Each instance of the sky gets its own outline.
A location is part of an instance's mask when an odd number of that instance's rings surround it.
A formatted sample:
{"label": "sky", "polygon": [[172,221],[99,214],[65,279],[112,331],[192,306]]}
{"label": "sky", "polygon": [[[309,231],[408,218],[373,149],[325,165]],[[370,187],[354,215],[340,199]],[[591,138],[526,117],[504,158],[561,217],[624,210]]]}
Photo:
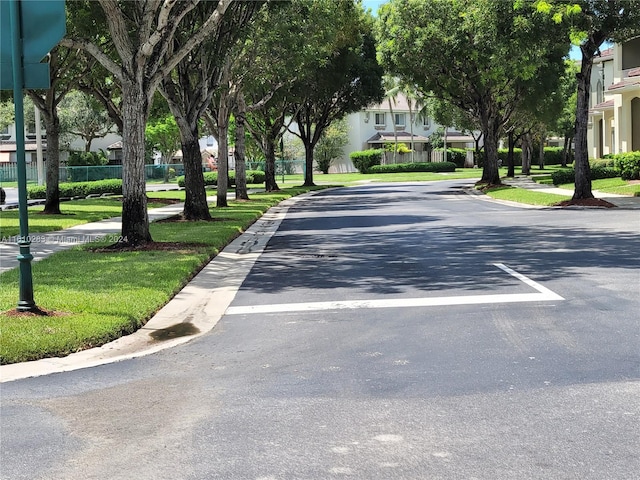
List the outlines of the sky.
{"label": "sky", "polygon": [[366,10],[370,8],[373,14],[375,15],[377,11],[379,6],[384,3],[388,0],[363,0],[362,4]]}

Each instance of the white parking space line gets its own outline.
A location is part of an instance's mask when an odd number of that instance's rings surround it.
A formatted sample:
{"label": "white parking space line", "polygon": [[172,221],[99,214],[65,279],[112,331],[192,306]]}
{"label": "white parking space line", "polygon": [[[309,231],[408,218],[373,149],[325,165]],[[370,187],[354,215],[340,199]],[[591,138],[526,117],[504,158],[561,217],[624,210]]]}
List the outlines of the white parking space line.
{"label": "white parking space line", "polygon": [[486,304],[565,300],[564,298],[536,282],[500,263],[496,263],[495,266],[535,289],[538,293],[473,295],[440,297],[392,299],[382,299],[297,303],[244,306],[231,306],[226,310],[225,315],[296,312],[328,310],[355,309],[423,307],[436,306]]}

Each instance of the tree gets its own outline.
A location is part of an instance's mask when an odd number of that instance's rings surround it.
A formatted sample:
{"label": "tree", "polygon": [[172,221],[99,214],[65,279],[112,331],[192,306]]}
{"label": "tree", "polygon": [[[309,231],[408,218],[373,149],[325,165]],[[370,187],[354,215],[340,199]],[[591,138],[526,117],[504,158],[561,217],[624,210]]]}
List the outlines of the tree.
{"label": "tree", "polygon": [[560,94],[562,110],[551,127],[551,131],[557,135],[564,138],[562,161],[562,166],[566,167],[571,157],[571,146],[575,132],[577,96],[577,75],[579,68],[573,61],[567,61],[565,67],[565,73],[561,79]]}
{"label": "tree", "polygon": [[328,174],[333,160],[340,157],[343,153],[343,149],[348,143],[348,127],[346,121],[342,120],[335,121],[324,130],[318,143],[315,150],[315,157],[317,169],[324,174]]}
{"label": "tree", "polygon": [[[386,68],[405,82],[414,84],[426,95],[435,95],[473,116],[480,126],[483,133],[486,156],[481,183],[500,183],[498,169],[497,146],[502,131],[521,101],[523,91],[543,77],[551,75],[568,51],[568,45],[560,41],[563,27],[535,11],[528,2],[511,2],[500,0],[392,0],[380,8],[379,39],[381,59]],[[407,61],[406,52],[411,52],[411,61]]]}
{"label": "tree", "polygon": [[[380,103],[384,94],[382,87],[382,70],[376,59],[375,44],[371,28],[366,18],[348,19],[347,25],[351,24],[350,30],[358,33],[352,41],[339,47],[326,63],[315,70],[311,77],[302,80],[307,93],[303,102],[292,105],[298,129],[292,133],[299,135],[305,147],[305,186],[313,186],[313,163],[314,149],[321,137],[323,131],[333,122],[372,103]],[[358,15],[364,15],[360,9],[353,7]],[[344,28],[338,22],[334,22],[340,29]],[[349,1],[347,5],[354,5]]]}
{"label": "tree", "polygon": [[575,135],[575,187],[573,200],[593,198],[587,142],[588,119],[591,73],[594,59],[604,42],[609,41],[620,42],[640,34],[640,9],[636,3],[626,0],[582,0],[578,1],[560,1],[556,3],[549,1],[540,1],[537,5],[538,11],[548,14],[558,22],[564,20],[571,25],[571,40],[579,45],[582,57],[579,71],[576,76],[577,80],[577,93]]}
{"label": "tree", "polygon": [[174,115],[168,114],[153,121],[148,122],[145,128],[145,136],[148,141],[161,155],[161,163],[170,163],[173,156],[180,148],[181,144],[180,139],[180,133]]}
{"label": "tree", "polygon": [[308,2],[304,0],[293,0],[289,2],[269,2],[269,7],[260,11],[253,28],[237,58],[232,74],[233,83],[242,94],[246,107],[244,118],[244,124],[264,156],[265,184],[265,191],[274,191],[279,190],[275,174],[276,149],[287,128],[287,113],[291,113],[291,105],[298,99],[295,87],[299,78],[298,74],[309,70],[308,63],[322,56],[316,50],[317,42],[308,41],[317,27],[323,24],[321,15],[310,19],[310,12],[317,6],[316,2]]}
{"label": "tree", "polygon": [[80,136],[85,142],[85,151],[90,152],[92,141],[97,138],[101,138],[108,134],[113,128],[114,124],[107,113],[95,98],[85,93],[78,91],[71,91],[65,97],[60,104],[60,109],[59,113],[62,131],[72,135]]}
{"label": "tree", "polygon": [[58,46],[50,52],[49,70],[51,82],[49,88],[44,90],[26,90],[29,97],[41,113],[47,136],[47,156],[45,177],[46,189],[46,195],[43,213],[50,214],[60,214],[59,176],[60,156],[60,138],[62,131],[58,110],[58,106],[73,87],[78,78],[88,74],[91,66],[83,55],[70,49]]}
{"label": "tree", "polygon": [[[243,70],[241,83],[235,82],[243,92],[247,105],[246,126],[261,147],[265,158],[265,186],[268,191],[279,189],[275,177],[275,152],[290,119],[300,120],[298,132],[307,146],[307,164],[305,184],[313,184],[313,150],[324,128],[341,115],[339,111],[346,105],[353,102],[368,86],[371,70],[365,59],[376,60],[372,41],[365,46],[366,28],[363,11],[350,0],[322,0],[311,2],[304,0],[293,0],[289,2],[278,2],[262,12],[241,54]],[[356,56],[360,58],[362,70],[354,76]],[[345,82],[346,76],[352,80],[351,92]],[[344,67],[344,71],[337,71],[338,65]]]}
{"label": "tree", "polygon": [[[163,79],[160,90],[167,100],[172,113],[176,117],[182,144],[183,160],[185,171],[185,201],[183,217],[190,220],[211,219],[206,197],[199,140],[199,121],[210,106],[215,92],[219,90],[224,68],[231,50],[245,31],[254,13],[262,6],[262,2],[236,2],[227,9],[221,22],[216,30],[179,63],[173,73]],[[202,5],[190,14],[189,28],[179,32],[180,42],[187,41],[206,19],[208,14],[207,9]],[[225,158],[220,159],[220,153],[225,148],[219,148],[218,169],[219,179],[226,174]],[[225,196],[224,201],[217,203],[226,205],[226,189],[220,187],[224,181],[218,183],[218,194]]]}
{"label": "tree", "polygon": [[390,75],[386,75],[383,77],[384,97],[388,103],[389,110],[394,138],[393,161],[394,165],[396,163],[396,159],[398,139],[397,132],[395,127],[394,106],[396,103],[397,97],[400,93],[401,89],[399,79]]}
{"label": "tree", "polygon": [[[466,133],[474,138],[475,148],[475,156],[479,157],[481,149],[479,145],[482,134],[477,132],[481,127],[471,111],[465,111],[454,105],[440,98],[432,97],[425,98],[425,104],[419,113],[422,115],[427,115],[432,117],[437,124],[454,127],[462,133]],[[436,137],[440,143],[436,145],[431,141],[433,147],[438,148],[443,146],[443,138]],[[440,136],[444,135],[444,128],[440,127],[435,133],[436,134],[442,129]]]}
{"label": "tree", "polygon": [[5,101],[0,102],[0,130],[4,130],[6,128],[10,125],[14,123],[15,119],[15,110],[13,102],[8,100],[3,100]]}
{"label": "tree", "polygon": [[[98,0],[104,15],[95,21],[104,20],[109,33],[101,32],[89,32],[85,35],[76,34],[62,40],[61,44],[71,48],[83,49],[95,58],[111,73],[120,86],[122,98],[123,176],[122,243],[135,246],[151,241],[145,184],[145,127],[153,96],[159,84],[192,50],[218,27],[226,10],[234,0],[220,0],[216,2],[201,2],[209,8],[209,14],[196,31],[183,43],[174,42],[177,32],[185,28],[189,13],[199,5],[200,1],[180,2],[176,0],[123,2],[116,0]],[[76,2],[71,2],[70,6],[75,7]]]}
{"label": "tree", "polygon": [[[414,135],[414,121],[415,117],[414,108],[418,108],[418,115],[420,115],[420,111],[425,105],[425,100],[423,96],[415,86],[411,84],[404,84],[402,89],[407,101],[409,112],[409,119],[410,135],[412,140],[411,149],[411,161],[413,164],[415,147],[413,143]],[[397,143],[397,137],[396,139],[396,145]]]}

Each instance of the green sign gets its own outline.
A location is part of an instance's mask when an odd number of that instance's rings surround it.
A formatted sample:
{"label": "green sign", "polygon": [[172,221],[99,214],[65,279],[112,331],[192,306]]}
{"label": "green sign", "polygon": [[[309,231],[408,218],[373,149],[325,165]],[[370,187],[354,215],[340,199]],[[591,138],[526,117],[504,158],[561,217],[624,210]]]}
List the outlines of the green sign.
{"label": "green sign", "polygon": [[[39,63],[64,36],[66,32],[66,23],[65,4],[64,0],[16,0],[18,4],[21,31],[24,78],[23,88],[35,89],[40,88],[50,88],[48,64]],[[11,2],[6,0],[0,0],[0,89],[13,89],[12,66],[13,50],[12,39],[15,27],[11,23],[9,7]]]}

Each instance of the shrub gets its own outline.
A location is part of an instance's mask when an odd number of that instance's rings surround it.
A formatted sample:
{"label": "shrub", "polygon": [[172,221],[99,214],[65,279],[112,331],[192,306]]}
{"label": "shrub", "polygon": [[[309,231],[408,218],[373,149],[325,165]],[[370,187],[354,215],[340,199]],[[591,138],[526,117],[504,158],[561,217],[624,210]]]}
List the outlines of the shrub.
{"label": "shrub", "polygon": [[[85,197],[88,195],[100,195],[105,193],[118,194],[122,194],[122,180],[118,179],[99,180],[101,181],[85,182],[59,183],[60,198],[69,197]],[[46,199],[46,186],[30,186],[28,189],[28,195],[29,199]]]}
{"label": "shrub", "polygon": [[68,166],[100,166],[108,164],[108,159],[106,155],[103,151],[99,152],[70,151],[67,163]]}
{"label": "shrub", "polygon": [[106,167],[108,160],[107,156],[103,151],[97,152],[71,151],[66,162],[67,166],[67,177],[70,182],[94,181],[112,178],[110,168]]}
{"label": "shrub", "polygon": [[566,170],[557,170],[550,175],[554,185],[569,184],[575,182],[575,169],[568,169]]}
{"label": "shrub", "polygon": [[[263,171],[255,170],[246,170],[246,180],[247,184],[260,184],[265,182],[265,174]],[[203,174],[205,186],[217,186],[218,172],[204,172]],[[229,171],[228,187],[232,187],[235,186],[235,171]],[[184,175],[177,178],[177,182],[180,187],[185,187]]]}
{"label": "shrub", "polygon": [[371,166],[367,173],[377,174],[386,173],[415,172],[454,172],[456,168],[456,164],[452,162],[431,162],[427,163],[403,163],[399,164],[377,165]]}
{"label": "shrub", "polygon": [[[566,170],[559,170],[552,173],[551,176],[554,185],[575,183],[575,169],[568,169]],[[597,166],[590,169],[590,179],[592,180],[608,178],[615,178],[619,176],[619,172],[617,169],[609,167],[599,167]]]}
{"label": "shrub", "polygon": [[247,179],[246,177],[247,184],[261,184],[265,182],[265,174],[263,171],[257,170],[247,170],[246,175]]}
{"label": "shrub", "polygon": [[592,180],[608,178],[615,178],[620,176],[620,173],[618,169],[611,167],[603,167],[597,166],[590,169],[591,174],[590,177]]}
{"label": "shrub", "polygon": [[[507,165],[508,149],[498,149],[498,158],[499,164],[506,168]],[[514,166],[522,166],[522,149],[518,148],[514,148],[513,154],[514,160]]]}
{"label": "shrub", "polygon": [[370,168],[375,165],[380,165],[383,153],[383,149],[371,149],[369,150],[352,152],[350,155],[350,158],[354,165],[357,170],[361,173],[367,173]]}
{"label": "shrub", "polygon": [[604,167],[617,168],[615,164],[615,160],[611,157],[606,158],[590,160],[590,168]]}
{"label": "shrub", "polygon": [[624,180],[635,180],[640,179],[640,151],[636,151],[634,152],[624,153],[618,154],[614,156],[614,163],[620,173],[621,178]]}
{"label": "shrub", "polygon": [[562,163],[563,147],[544,147],[544,161],[545,165],[561,165]]}
{"label": "shrub", "polygon": [[[563,147],[544,147],[544,161],[545,165],[562,165],[562,157]],[[507,166],[508,149],[498,149],[498,159],[503,167]],[[514,148],[514,166],[522,166],[522,148]],[[537,150],[533,152],[532,163],[537,164],[538,160],[538,155]],[[482,152],[481,159],[482,165],[484,160],[484,152]],[[478,160],[476,157],[476,162],[479,166]]]}

